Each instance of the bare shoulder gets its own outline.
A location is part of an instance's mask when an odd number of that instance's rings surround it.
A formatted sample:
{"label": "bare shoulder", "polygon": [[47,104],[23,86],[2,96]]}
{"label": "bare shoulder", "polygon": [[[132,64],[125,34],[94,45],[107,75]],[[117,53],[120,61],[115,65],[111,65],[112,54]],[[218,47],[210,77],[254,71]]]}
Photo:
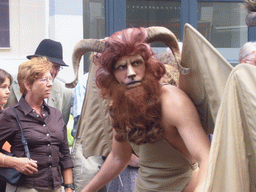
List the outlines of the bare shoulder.
{"label": "bare shoulder", "polygon": [[191,103],[191,101],[187,95],[187,94],[177,87],[172,85],[166,85],[162,87],[161,88],[161,94],[162,104],[165,105],[173,105],[177,107],[182,105],[186,105],[190,103]]}
{"label": "bare shoulder", "polygon": [[189,118],[196,118],[197,120],[198,116],[197,111],[193,103],[187,95],[187,94],[180,89],[174,86],[170,85],[166,85],[161,88],[161,95],[162,109],[163,121],[167,121],[166,123],[173,126],[177,127],[181,120],[182,121]]}

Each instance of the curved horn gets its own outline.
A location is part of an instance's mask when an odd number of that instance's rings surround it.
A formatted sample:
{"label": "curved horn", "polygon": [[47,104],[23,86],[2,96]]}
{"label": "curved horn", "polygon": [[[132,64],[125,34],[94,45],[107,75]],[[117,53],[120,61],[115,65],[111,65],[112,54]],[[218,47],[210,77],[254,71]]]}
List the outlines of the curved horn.
{"label": "curved horn", "polygon": [[164,27],[152,26],[154,27],[149,27],[146,29],[148,34],[147,37],[146,41],[149,43],[156,41],[160,41],[166,44],[172,51],[177,63],[178,69],[179,70],[181,74],[185,75],[189,73],[191,69],[182,67],[181,64],[181,56],[178,44],[178,41],[175,35],[168,29]]}
{"label": "curved horn", "polygon": [[74,81],[70,83],[66,83],[65,86],[68,88],[73,88],[77,85],[78,81],[78,74],[80,61],[82,56],[86,53],[90,51],[97,52],[102,52],[107,46],[106,42],[102,40],[94,39],[84,39],[80,41],[75,45],[72,57],[74,73],[75,73],[75,79]]}

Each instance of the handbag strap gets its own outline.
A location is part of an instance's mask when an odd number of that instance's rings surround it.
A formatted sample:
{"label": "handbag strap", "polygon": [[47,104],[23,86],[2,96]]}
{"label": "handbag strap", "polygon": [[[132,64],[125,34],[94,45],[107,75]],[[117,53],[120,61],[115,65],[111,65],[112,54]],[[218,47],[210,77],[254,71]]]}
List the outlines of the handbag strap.
{"label": "handbag strap", "polygon": [[27,141],[23,133],[23,131],[19,121],[18,116],[16,112],[13,107],[10,107],[13,111],[17,122],[20,129],[21,135],[21,141],[24,147],[25,152],[25,156],[26,155],[29,160],[30,158],[30,154],[28,146]]}

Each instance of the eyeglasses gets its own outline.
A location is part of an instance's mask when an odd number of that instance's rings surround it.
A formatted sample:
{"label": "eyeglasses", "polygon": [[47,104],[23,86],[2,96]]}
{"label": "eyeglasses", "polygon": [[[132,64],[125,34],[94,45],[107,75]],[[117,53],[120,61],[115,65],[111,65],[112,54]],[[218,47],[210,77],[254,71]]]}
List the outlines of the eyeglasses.
{"label": "eyeglasses", "polygon": [[39,81],[46,83],[52,82],[51,83],[53,82],[53,78],[42,78],[44,79],[39,79]]}

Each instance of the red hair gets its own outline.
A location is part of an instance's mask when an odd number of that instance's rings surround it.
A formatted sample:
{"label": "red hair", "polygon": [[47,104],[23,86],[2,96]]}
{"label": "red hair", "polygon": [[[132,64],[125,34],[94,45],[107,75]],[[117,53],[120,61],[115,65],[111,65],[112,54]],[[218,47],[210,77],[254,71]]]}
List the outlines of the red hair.
{"label": "red hair", "polygon": [[24,95],[26,95],[27,91],[26,86],[25,88],[24,82],[27,81],[31,86],[34,82],[34,81],[42,77],[43,74],[51,70],[52,66],[52,62],[50,61],[45,57],[33,57],[32,59],[21,64],[18,69],[18,73],[17,77],[18,83],[20,87],[20,92]]}
{"label": "red hair", "polygon": [[[116,138],[119,141],[123,141],[127,139],[131,142],[138,144],[156,142],[159,137],[162,136],[163,131],[160,125],[161,117],[160,90],[159,83],[158,83],[165,73],[165,67],[160,61],[156,59],[155,55],[151,49],[149,44],[145,42],[147,35],[146,28],[129,28],[115,33],[107,39],[108,46],[103,53],[99,54],[94,57],[94,61],[98,67],[96,74],[96,84],[100,89],[102,98],[110,98],[112,101],[109,111],[113,121],[113,126],[117,133]],[[146,69],[146,74],[142,82],[143,86],[140,86],[131,90],[122,90],[123,86],[118,83],[113,74],[114,66],[118,59],[123,56],[134,55],[139,53],[145,61]]]}

